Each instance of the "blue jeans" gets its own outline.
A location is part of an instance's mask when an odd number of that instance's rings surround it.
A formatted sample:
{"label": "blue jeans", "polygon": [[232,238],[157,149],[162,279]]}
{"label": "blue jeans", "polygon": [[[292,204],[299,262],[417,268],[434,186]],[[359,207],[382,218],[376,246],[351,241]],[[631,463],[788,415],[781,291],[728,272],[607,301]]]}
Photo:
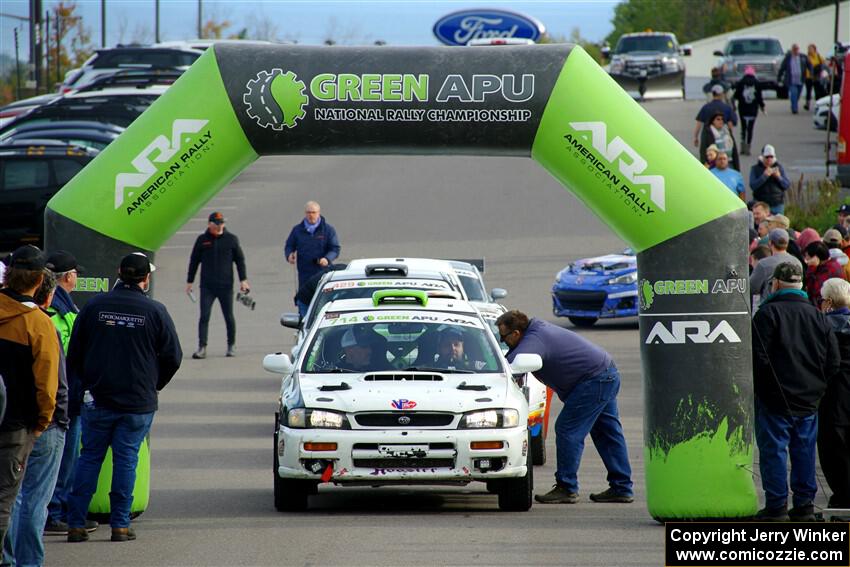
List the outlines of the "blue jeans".
{"label": "blue jeans", "polygon": [[770,509],[787,507],[788,487],[787,461],[790,454],[791,468],[790,480],[794,506],[810,505],[814,500],[817,490],[815,473],[816,467],[816,444],[818,428],[818,417],[817,412],[803,417],[781,415],[772,413],[756,398],[755,409],[755,434],[760,456],[760,470],[766,505]]}
{"label": "blue jeans", "polygon": [[556,482],[570,492],[578,493],[579,487],[577,476],[586,437],[589,434],[608,472],[607,479],[610,486],[617,494],[633,495],[633,484],[630,477],[631,471],[622,426],[619,419],[616,397],[620,387],[620,377],[613,363],[607,370],[578,384],[563,401],[565,406],[558,416],[555,423],[557,458]]}
{"label": "blue jeans", "polygon": [[299,300],[295,301],[297,307],[300,318],[303,319],[306,317],[309,305]]}
{"label": "blue jeans", "polygon": [[3,562],[21,567],[40,566],[44,560],[44,549],[42,538],[47,512],[47,506],[54,489],[64,446],[65,431],[54,425],[43,432],[36,441],[27,461],[23,480],[12,510],[10,527],[3,545]]}
{"label": "blue jeans", "polygon": [[70,417],[69,427],[66,433],[64,449],[54,492],[48,507],[48,518],[51,523],[67,522],[67,499],[73,483],[73,475],[79,453],[80,439],[80,416]]}
{"label": "blue jeans", "polygon": [[771,214],[784,214],[784,203],[783,203],[776,205],[772,205],[770,206],[770,210]]}
{"label": "blue jeans", "polygon": [[798,103],[802,90],[802,85],[797,85],[791,84],[788,88],[788,94],[790,101],[792,113],[798,113]]}
{"label": "blue jeans", "polygon": [[74,474],[73,488],[68,500],[68,525],[72,528],[83,528],[92,497],[97,488],[98,477],[107,449],[112,446],[113,470],[110,497],[110,525],[114,528],[129,528],[139,449],[151,426],[154,412],[140,414],[117,412],[106,408],[82,406],[82,448]]}

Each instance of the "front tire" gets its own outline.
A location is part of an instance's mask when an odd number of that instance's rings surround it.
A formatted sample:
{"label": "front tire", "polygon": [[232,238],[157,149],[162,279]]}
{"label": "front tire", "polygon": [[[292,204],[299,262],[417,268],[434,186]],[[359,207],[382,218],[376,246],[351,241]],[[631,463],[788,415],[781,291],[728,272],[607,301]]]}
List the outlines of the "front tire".
{"label": "front tire", "polygon": [[567,318],[574,326],[586,328],[591,327],[597,322],[598,318],[588,317],[575,317],[571,316]]}
{"label": "front tire", "polygon": [[533,499],[533,466],[531,462],[530,450],[526,457],[526,462],[527,472],[523,477],[502,479],[500,489],[498,495],[498,501],[499,509],[503,511],[527,511],[532,507]]}
{"label": "front tire", "polygon": [[282,479],[278,474],[279,461],[277,448],[278,444],[278,417],[276,413],[273,456],[273,489],[275,509],[280,512],[295,511],[305,511],[308,507],[308,496],[315,493],[318,484],[314,481],[298,479]]}

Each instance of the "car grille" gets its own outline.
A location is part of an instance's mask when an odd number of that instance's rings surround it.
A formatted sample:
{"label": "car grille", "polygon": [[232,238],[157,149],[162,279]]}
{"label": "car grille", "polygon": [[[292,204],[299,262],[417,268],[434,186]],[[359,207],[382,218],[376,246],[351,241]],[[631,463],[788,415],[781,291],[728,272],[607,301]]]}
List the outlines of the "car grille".
{"label": "car grille", "polygon": [[625,74],[638,76],[642,70],[646,70],[648,75],[660,74],[663,70],[663,66],[661,62],[656,60],[657,61],[647,61],[643,62],[627,61],[624,67],[624,72]]}
{"label": "car grille", "polygon": [[603,291],[559,291],[555,293],[558,301],[563,309],[581,311],[600,311],[605,303],[607,297],[607,293]]}
{"label": "car grille", "polygon": [[389,469],[411,469],[434,468],[454,468],[454,459],[446,458],[399,458],[395,459],[385,458],[384,459],[378,458],[376,459],[370,458],[368,459],[354,459],[353,463],[355,467],[364,468]]}
{"label": "car grille", "polygon": [[757,76],[761,76],[768,75],[772,75],[774,72],[774,67],[772,63],[739,63],[735,66],[739,74],[743,74],[747,66],[753,66],[754,69]]}
{"label": "car grille", "polygon": [[[405,428],[428,427],[444,427],[449,425],[455,420],[455,415],[450,413],[400,412],[378,412],[376,413],[363,413],[355,414],[354,419],[358,425],[366,427],[400,427]],[[407,421],[401,418],[408,418],[410,422],[404,423],[401,422]]]}
{"label": "car grille", "polygon": [[436,374],[415,374],[405,373],[403,374],[382,374],[368,375],[364,377],[365,381],[443,381],[443,376]]}

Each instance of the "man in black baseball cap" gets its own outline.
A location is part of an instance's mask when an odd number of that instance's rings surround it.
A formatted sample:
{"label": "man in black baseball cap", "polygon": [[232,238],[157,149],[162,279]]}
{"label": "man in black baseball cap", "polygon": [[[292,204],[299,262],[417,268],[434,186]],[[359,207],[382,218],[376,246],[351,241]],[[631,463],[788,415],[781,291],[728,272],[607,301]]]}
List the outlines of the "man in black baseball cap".
{"label": "man in black baseball cap", "polygon": [[8,264],[12,267],[23,270],[32,271],[43,270],[46,266],[46,258],[43,252],[38,248],[32,245],[25,245],[16,249],[12,254]]}
{"label": "man in black baseball cap", "polygon": [[68,501],[68,542],[87,541],[86,519],[91,499],[97,488],[98,478],[107,445],[113,448],[113,472],[110,490],[112,541],[129,541],[136,537],[130,526],[130,516],[139,450],[149,430],[158,406],[158,392],[166,386],[179,368],[182,360],[182,351],[173,322],[164,305],[144,295],[155,267],[144,253],[136,252],[121,259],[119,271],[120,281],[110,292],[94,295],[83,308],[76,319],[68,350],[67,368],[79,378],[82,394],[82,448],[74,474],[73,486]]}
{"label": "man in black baseball cap", "polygon": [[[755,434],[760,453],[760,470],[766,506],[756,514],[756,520],[764,521],[814,521],[814,500],[817,490],[815,473],[818,405],[826,390],[827,383],[838,370],[841,360],[836,335],[824,315],[816,309],[803,289],[803,269],[795,263],[785,262],[775,267],[771,286],[772,292],[760,306],[753,319],[753,368],[755,399]],[[792,509],[787,508],[789,495],[787,461],[790,456]]]}
{"label": "man in black baseball cap", "polygon": [[850,204],[843,204],[836,210],[837,216],[837,222],[839,225],[846,226],[848,221],[848,217],[850,217]]}
{"label": "man in black baseball cap", "polygon": [[197,237],[190,258],[187,277],[186,292],[190,297],[194,297],[193,287],[196,273],[200,265],[200,316],[198,328],[198,350],[192,354],[192,359],[204,359],[206,355],[209,322],[213,303],[218,300],[225,320],[227,336],[226,357],[235,357],[236,324],[233,312],[234,287],[233,268],[235,264],[240,284],[239,289],[242,294],[249,293],[250,289],[247,277],[245,258],[237,236],[226,229],[224,225],[226,218],[218,211],[209,214],[207,231]]}

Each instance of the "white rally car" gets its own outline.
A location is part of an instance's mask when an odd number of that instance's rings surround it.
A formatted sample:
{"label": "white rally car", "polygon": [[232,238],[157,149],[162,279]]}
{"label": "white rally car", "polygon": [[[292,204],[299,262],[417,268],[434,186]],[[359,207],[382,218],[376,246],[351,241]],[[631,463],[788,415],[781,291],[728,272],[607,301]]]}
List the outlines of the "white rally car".
{"label": "white rally car", "polygon": [[[543,363],[538,355],[522,354],[510,366],[479,313],[464,300],[431,298],[422,290],[379,290],[370,298],[334,301],[323,308],[294,364],[285,353],[269,354],[264,361],[264,369],[284,375],[275,423],[274,497],[277,510],[303,510],[321,482],[365,486],[435,484],[464,485],[474,481],[486,482],[488,490],[497,493],[501,510],[526,511],[532,504],[533,468],[530,463],[527,394],[522,385],[525,374],[539,369]],[[450,363],[444,348],[446,337],[461,337],[464,354]]]}

